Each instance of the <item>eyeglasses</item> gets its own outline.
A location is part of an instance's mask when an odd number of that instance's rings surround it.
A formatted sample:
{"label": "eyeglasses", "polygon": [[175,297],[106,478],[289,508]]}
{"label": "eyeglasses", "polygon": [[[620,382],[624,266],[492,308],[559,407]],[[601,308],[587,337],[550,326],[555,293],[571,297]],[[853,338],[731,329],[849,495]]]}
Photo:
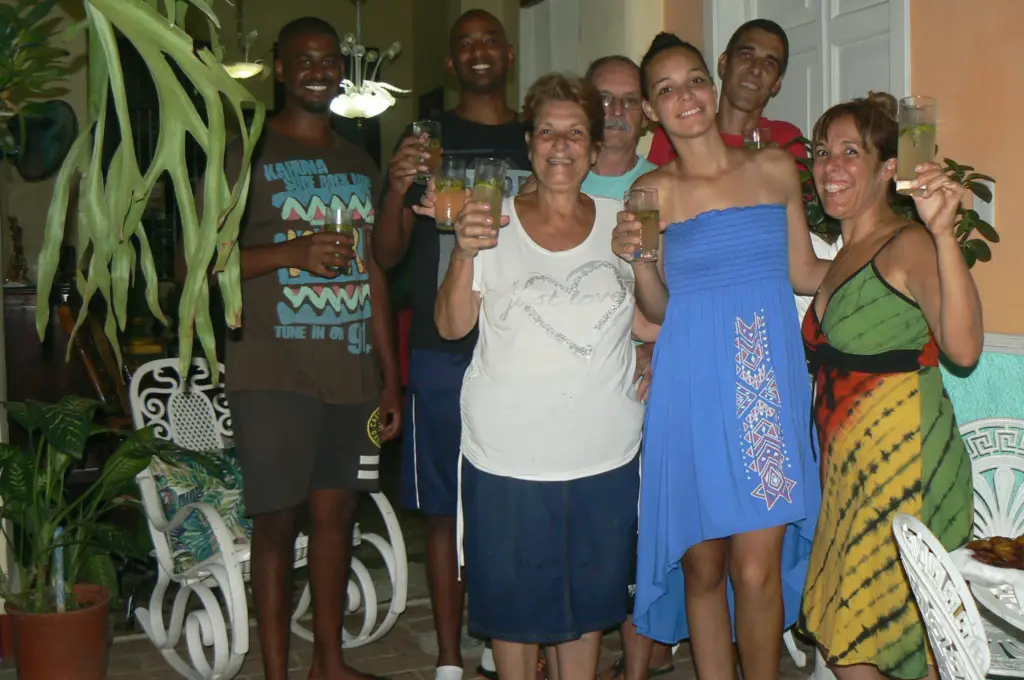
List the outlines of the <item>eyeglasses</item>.
{"label": "eyeglasses", "polygon": [[602,93],[601,97],[604,108],[612,107],[616,101],[620,101],[624,109],[642,109],[642,98],[634,95],[629,95],[622,97],[617,97],[608,93]]}

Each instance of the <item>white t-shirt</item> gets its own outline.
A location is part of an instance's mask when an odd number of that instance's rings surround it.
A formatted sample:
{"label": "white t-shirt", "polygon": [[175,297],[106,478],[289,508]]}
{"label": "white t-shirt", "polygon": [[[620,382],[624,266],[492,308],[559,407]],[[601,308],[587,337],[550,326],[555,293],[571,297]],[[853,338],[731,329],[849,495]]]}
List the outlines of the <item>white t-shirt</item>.
{"label": "white t-shirt", "polygon": [[621,201],[595,197],[597,219],[586,241],[568,251],[550,252],[537,245],[522,228],[510,197],[503,205],[503,213],[511,216],[510,224],[501,230],[496,248],[481,252],[474,260],[473,289],[482,295],[478,341],[461,390],[462,453],[476,468],[494,475],[537,481],[563,481],[596,475],[624,465],[636,455],[640,443],[644,409],[632,384],[636,356],[630,337],[635,308],[632,268],[612,253],[610,243]]}

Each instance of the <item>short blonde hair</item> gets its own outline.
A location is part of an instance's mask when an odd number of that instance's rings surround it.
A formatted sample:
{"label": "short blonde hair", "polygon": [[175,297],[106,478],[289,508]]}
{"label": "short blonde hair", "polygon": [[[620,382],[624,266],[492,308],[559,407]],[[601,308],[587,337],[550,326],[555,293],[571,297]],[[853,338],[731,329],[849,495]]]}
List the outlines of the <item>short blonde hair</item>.
{"label": "short blonde hair", "polygon": [[541,109],[547,104],[554,101],[570,102],[579,105],[585,113],[592,142],[599,145],[603,140],[604,124],[604,107],[600,92],[587,80],[557,73],[553,73],[541,77],[530,87],[525,97],[523,112],[523,118],[528,130],[532,133]]}

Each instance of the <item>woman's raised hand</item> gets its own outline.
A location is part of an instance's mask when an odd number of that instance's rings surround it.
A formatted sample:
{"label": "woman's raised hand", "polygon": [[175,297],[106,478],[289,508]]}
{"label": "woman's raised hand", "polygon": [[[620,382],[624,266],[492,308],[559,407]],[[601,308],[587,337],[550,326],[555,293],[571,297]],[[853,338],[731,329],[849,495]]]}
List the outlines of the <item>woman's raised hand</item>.
{"label": "woman's raised hand", "polygon": [[453,253],[452,257],[459,259],[472,259],[482,250],[493,248],[497,245],[499,228],[508,224],[510,218],[506,216],[501,216],[499,223],[495,225],[490,204],[477,201],[468,201],[456,221],[455,228],[457,239],[457,245]]}
{"label": "woman's raised hand", "polygon": [[612,250],[617,256],[630,263],[634,262],[634,256],[641,247],[641,223],[636,218],[635,214],[624,209],[617,214],[617,224],[612,233]]}

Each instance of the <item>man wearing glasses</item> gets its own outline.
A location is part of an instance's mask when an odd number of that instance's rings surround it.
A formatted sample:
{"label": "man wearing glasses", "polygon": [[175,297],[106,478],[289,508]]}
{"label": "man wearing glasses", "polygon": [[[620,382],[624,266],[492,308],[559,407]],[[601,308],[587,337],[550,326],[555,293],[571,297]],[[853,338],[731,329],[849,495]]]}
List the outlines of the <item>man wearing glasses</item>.
{"label": "man wearing glasses", "polygon": [[636,153],[640,137],[645,133],[645,117],[642,110],[639,67],[628,57],[615,55],[599,58],[591,64],[585,76],[601,93],[605,109],[604,140],[596,162],[581,188],[584,193],[621,200],[637,178],[658,167]]}

